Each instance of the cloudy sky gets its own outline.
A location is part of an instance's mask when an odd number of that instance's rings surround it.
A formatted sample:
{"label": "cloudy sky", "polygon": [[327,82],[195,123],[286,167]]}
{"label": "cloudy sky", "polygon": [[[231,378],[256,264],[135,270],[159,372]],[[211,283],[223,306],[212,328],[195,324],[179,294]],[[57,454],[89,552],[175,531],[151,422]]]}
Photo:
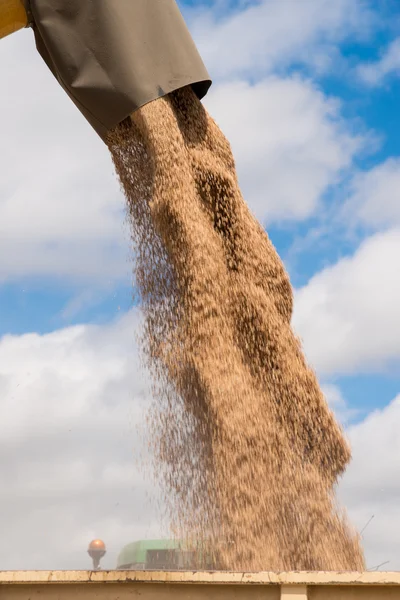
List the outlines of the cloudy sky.
{"label": "cloudy sky", "polygon": [[[345,426],[353,446],[353,461],[338,490],[355,524],[363,533],[369,569],[400,570],[400,352],[400,80],[400,13],[395,0],[180,0],[181,7],[215,83],[205,104],[232,142],[244,195],[270,234],[290,272],[296,291],[294,326],[303,339],[308,358],[318,373],[328,400]],[[23,31],[0,42],[1,93],[0,98],[0,461],[0,569],[87,568],[90,564],[84,550],[92,537],[103,537],[110,548],[103,566],[114,568],[118,551],[127,542],[159,533],[157,514],[148,497],[151,486],[136,464],[142,449],[140,429],[149,395],[148,379],[140,366],[134,336],[139,318],[131,302],[132,260],[122,198],[106,149],[50,75],[36,53],[30,31]]]}

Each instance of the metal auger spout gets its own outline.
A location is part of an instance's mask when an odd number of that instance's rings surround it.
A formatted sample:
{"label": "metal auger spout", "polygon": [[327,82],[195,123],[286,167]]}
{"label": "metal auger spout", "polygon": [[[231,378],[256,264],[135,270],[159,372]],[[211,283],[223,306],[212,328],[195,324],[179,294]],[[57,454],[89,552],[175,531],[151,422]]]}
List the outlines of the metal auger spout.
{"label": "metal auger spout", "polygon": [[22,0],[0,0],[0,39],[5,37],[27,26],[28,22],[27,15]]}

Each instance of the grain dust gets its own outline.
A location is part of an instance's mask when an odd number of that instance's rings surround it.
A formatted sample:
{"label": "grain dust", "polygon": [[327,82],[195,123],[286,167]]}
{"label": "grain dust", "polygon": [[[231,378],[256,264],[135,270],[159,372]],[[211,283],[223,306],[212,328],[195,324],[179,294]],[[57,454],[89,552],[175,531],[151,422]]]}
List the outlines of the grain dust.
{"label": "grain dust", "polygon": [[156,474],[162,485],[173,533],[198,549],[198,565],[238,571],[275,570],[363,570],[364,561],[359,539],[335,501],[335,485],[350,459],[350,451],[342,431],[328,407],[312,370],[306,364],[300,343],[291,329],[293,297],[288,275],[266,232],[252,215],[241,195],[230,144],[189,87],[148,104],[111,132],[107,141],[127,200],[136,255],[136,282],[144,315],[142,347],[154,381],[154,404],[151,411],[150,428]]}

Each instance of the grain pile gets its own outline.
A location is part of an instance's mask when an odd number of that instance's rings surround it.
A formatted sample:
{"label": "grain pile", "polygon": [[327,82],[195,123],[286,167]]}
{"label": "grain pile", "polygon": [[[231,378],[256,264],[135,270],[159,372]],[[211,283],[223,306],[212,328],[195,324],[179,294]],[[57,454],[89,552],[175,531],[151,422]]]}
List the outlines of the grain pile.
{"label": "grain pile", "polygon": [[201,557],[207,557],[215,568],[238,570],[357,570],[365,568],[358,538],[335,503],[335,483],[350,459],[350,450],[320,390],[315,375],[306,365],[299,342],[291,330],[292,292],[288,276],[266,233],[250,212],[241,195],[229,143],[190,89],[183,89],[144,107],[110,133],[108,143],[128,204],[136,253],[136,280],[145,317],[142,342],[153,377],[155,403],[152,410],[151,431],[158,477],[162,480],[174,534],[202,547]]}

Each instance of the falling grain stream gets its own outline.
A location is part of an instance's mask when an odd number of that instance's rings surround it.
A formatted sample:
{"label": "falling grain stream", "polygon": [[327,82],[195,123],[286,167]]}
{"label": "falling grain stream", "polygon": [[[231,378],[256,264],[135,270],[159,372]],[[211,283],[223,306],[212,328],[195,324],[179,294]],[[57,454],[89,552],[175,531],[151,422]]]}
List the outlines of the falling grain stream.
{"label": "falling grain stream", "polygon": [[350,458],[350,449],[323,396],[313,371],[307,366],[298,340],[291,329],[292,289],[284,267],[265,231],[252,215],[242,197],[230,145],[189,87],[150,103],[119,125],[108,137],[108,145],[127,200],[136,257],[136,282],[144,315],[142,347],[154,381],[154,400],[149,423],[156,470],[168,508],[173,534],[202,549],[199,557],[211,556],[215,568],[244,571],[269,570],[363,570],[364,561],[359,539],[335,501],[335,487]]}

